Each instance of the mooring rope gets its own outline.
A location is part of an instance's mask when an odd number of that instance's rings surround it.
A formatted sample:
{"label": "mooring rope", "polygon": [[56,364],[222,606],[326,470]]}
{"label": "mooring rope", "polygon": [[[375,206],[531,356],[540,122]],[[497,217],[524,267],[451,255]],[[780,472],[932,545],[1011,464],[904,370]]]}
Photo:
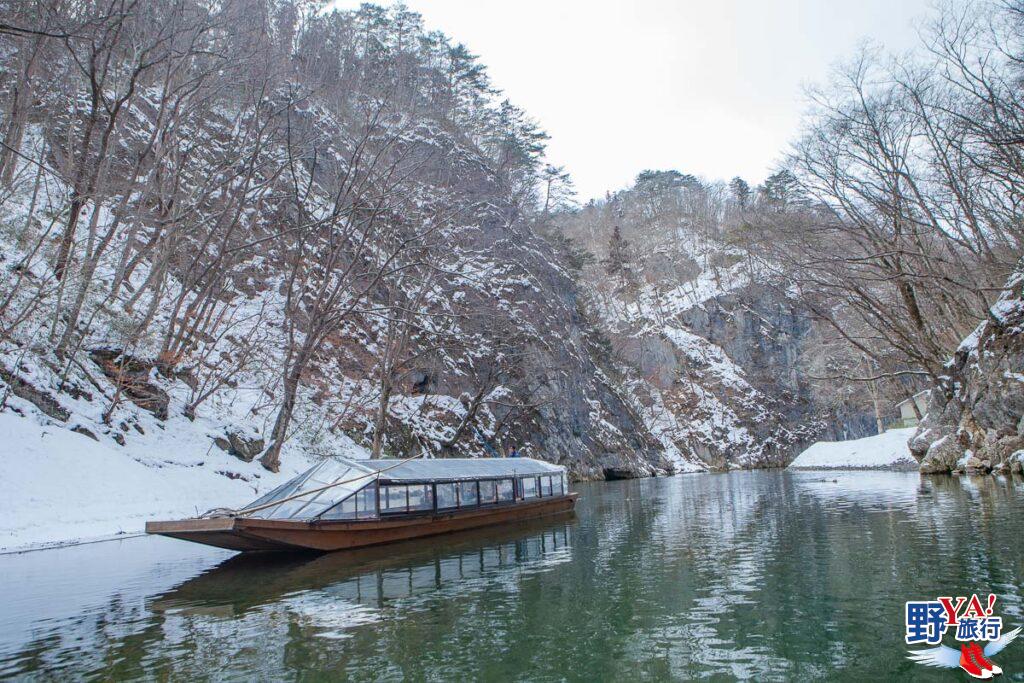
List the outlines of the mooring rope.
{"label": "mooring rope", "polygon": [[[413,460],[422,458],[422,453],[397,462],[384,469],[366,473],[356,477],[342,481],[337,481],[318,488],[303,491],[282,499],[271,501],[255,507],[244,507],[240,509],[224,508],[213,508],[203,513],[199,518],[223,516],[233,517],[245,513],[253,513],[313,494],[318,493],[337,486],[354,482],[371,477],[378,477],[382,474]],[[354,463],[359,464],[356,459]]]}

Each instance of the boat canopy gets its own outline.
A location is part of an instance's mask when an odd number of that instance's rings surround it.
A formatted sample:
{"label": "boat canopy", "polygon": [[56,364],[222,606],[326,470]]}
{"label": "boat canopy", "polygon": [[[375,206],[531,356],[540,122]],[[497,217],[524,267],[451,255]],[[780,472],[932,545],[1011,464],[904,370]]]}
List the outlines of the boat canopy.
{"label": "boat canopy", "polygon": [[405,461],[387,460],[376,460],[358,461],[361,465],[381,472],[381,479],[389,481],[414,481],[418,482],[437,481],[461,481],[496,478],[547,475],[559,475],[565,471],[564,467],[528,458],[464,458],[460,459],[439,458],[435,459],[418,459]]}
{"label": "boat canopy", "polygon": [[[314,518],[376,480],[377,470],[366,467],[356,461],[343,458],[326,459],[239,510],[239,515],[267,519],[291,519]],[[270,505],[275,501],[283,501],[277,505]]]}
{"label": "boat canopy", "polygon": [[352,460],[336,457],[325,460],[237,511],[239,516],[267,519],[351,519],[374,518],[387,514],[498,504],[547,495],[562,495],[568,491],[564,467],[528,458],[453,458],[398,460]]}

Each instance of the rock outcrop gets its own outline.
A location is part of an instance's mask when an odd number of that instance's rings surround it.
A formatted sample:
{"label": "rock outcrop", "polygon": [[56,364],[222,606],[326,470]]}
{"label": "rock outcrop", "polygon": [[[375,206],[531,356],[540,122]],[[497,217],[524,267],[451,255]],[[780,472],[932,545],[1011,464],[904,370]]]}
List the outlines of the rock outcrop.
{"label": "rock outcrop", "polygon": [[225,436],[217,436],[213,438],[214,444],[219,448],[245,462],[250,462],[263,452],[265,445],[264,439],[254,435],[247,435],[238,430],[228,430]]}
{"label": "rock outcrop", "polygon": [[161,420],[167,419],[170,397],[165,391],[154,383],[152,377],[155,372],[155,364],[125,355],[120,350],[96,349],[91,352],[90,356],[106,377],[112,381],[123,394],[139,407],[152,413]]}
{"label": "rock outcrop", "polygon": [[1024,457],[1024,290],[1024,262],[1011,277],[1005,292],[991,309],[989,319],[982,323],[960,346],[948,365],[948,373],[939,387],[932,391],[927,414],[910,442],[911,451],[919,461],[921,473],[1021,471]]}
{"label": "rock outcrop", "polygon": [[794,303],[770,288],[748,283],[716,294],[696,305],[683,308],[660,328],[652,323],[630,332],[621,348],[628,350],[633,345],[642,346],[647,354],[621,353],[623,360],[639,368],[645,378],[659,389],[666,404],[672,407],[680,427],[676,441],[680,449],[715,469],[775,467],[785,466],[809,443],[829,431],[830,422],[824,419],[798,369],[798,360],[810,326],[805,316],[798,315]]}

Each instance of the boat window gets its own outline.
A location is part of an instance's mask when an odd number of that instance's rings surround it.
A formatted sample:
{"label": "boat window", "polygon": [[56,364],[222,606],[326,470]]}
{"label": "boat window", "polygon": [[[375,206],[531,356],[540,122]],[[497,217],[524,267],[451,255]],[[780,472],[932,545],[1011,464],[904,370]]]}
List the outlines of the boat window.
{"label": "boat window", "polygon": [[536,477],[525,477],[520,480],[521,482],[522,496],[524,499],[531,498],[538,496],[537,492]]}
{"label": "boat window", "polygon": [[437,509],[447,509],[457,507],[457,503],[456,492],[457,484],[451,483],[440,483],[436,485]]}
{"label": "boat window", "polygon": [[567,476],[564,472],[560,477],[561,485],[561,491],[563,495],[568,493],[568,485]]}
{"label": "boat window", "polygon": [[501,502],[510,502],[514,500],[514,493],[513,480],[509,479],[504,479],[499,481],[497,485],[498,499]]}
{"label": "boat window", "polygon": [[483,504],[495,503],[497,499],[496,494],[496,482],[492,480],[479,482],[480,496],[480,503]]}
{"label": "boat window", "polygon": [[381,488],[381,508],[388,511],[405,510],[408,508],[408,487],[401,485],[389,485]]}
{"label": "boat window", "polygon": [[322,514],[321,518],[331,520],[366,518],[376,517],[376,503],[375,484],[370,484],[342,501]]}
{"label": "boat window", "polygon": [[409,509],[414,510],[433,509],[432,487],[429,485],[412,485],[408,487],[409,495]]}
{"label": "boat window", "polygon": [[376,484],[372,484],[366,487],[356,494],[357,498],[357,518],[371,518],[377,516],[376,505]]}
{"label": "boat window", "polygon": [[361,495],[359,491],[327,511],[322,516],[323,519],[351,519],[356,517],[357,513],[357,497]]}
{"label": "boat window", "polygon": [[478,495],[477,482],[473,481],[459,483],[459,503],[460,507],[473,507],[478,505]]}
{"label": "boat window", "polygon": [[340,513],[343,518],[354,518],[357,512],[358,500],[357,495],[353,495],[341,503],[336,509],[340,508]]}
{"label": "boat window", "polygon": [[542,495],[549,497],[553,495],[552,484],[552,478],[549,476],[545,476],[541,478],[542,491]]}

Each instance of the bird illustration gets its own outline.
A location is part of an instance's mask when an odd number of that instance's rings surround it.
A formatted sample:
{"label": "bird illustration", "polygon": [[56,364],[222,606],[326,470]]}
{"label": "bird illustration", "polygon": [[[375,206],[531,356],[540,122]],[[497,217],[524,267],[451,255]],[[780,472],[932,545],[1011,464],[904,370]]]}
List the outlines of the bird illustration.
{"label": "bird illustration", "polygon": [[960,651],[943,645],[925,650],[909,651],[908,659],[929,667],[946,668],[961,668],[974,678],[987,679],[1002,673],[1002,669],[987,659],[999,653],[1018,637],[1024,627],[1018,627],[989,642],[983,649],[976,643],[962,644]]}

